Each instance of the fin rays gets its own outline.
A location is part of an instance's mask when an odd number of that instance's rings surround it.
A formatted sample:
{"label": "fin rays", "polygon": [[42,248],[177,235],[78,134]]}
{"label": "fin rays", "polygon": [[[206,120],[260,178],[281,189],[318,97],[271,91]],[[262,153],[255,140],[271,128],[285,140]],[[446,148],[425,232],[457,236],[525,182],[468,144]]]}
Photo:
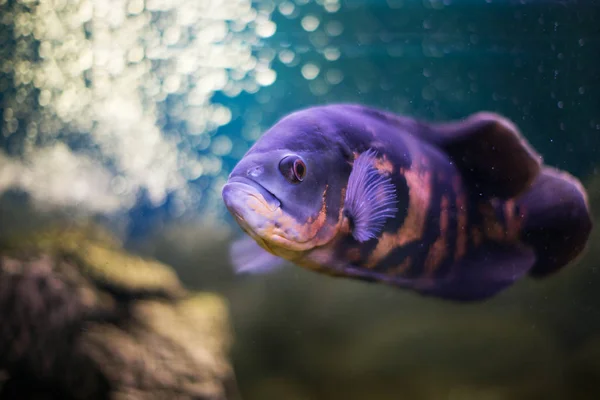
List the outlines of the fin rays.
{"label": "fin rays", "polygon": [[362,242],[375,238],[381,231],[387,219],[394,217],[397,211],[396,202],[397,204],[396,190],[389,177],[382,175],[373,165],[376,154],[372,148],[362,153],[356,160],[348,184],[346,195],[346,214],[352,222],[352,234],[357,241]]}

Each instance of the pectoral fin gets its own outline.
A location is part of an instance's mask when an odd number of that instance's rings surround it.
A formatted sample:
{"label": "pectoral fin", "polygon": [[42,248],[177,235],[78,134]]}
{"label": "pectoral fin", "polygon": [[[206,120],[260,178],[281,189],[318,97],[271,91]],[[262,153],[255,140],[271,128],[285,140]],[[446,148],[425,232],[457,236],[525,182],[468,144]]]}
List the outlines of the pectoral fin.
{"label": "pectoral fin", "polygon": [[397,204],[396,190],[390,178],[380,173],[374,166],[376,156],[374,150],[369,150],[362,153],[355,161],[349,178],[345,201],[345,214],[349,219],[353,237],[360,243],[376,237],[381,231],[387,219],[394,217],[397,211],[396,202]]}
{"label": "pectoral fin", "polygon": [[231,244],[230,251],[230,260],[233,266],[234,270],[237,274],[264,274],[272,272],[281,268],[286,264],[285,260],[270,253],[258,245],[255,240],[248,236],[236,240]]}

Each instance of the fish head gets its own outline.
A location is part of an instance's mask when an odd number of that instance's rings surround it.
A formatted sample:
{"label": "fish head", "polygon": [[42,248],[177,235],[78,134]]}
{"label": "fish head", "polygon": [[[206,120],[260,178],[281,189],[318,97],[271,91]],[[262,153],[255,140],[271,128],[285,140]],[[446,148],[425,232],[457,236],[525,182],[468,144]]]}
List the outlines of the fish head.
{"label": "fish head", "polygon": [[[234,168],[222,190],[222,197],[227,208],[244,231],[256,240],[259,245],[274,254],[292,260],[302,253],[324,244],[333,239],[340,225],[343,194],[350,168],[343,155],[335,145],[325,145],[321,132],[294,131],[295,124],[282,124],[267,132],[246,154]],[[300,140],[297,135],[303,135]]]}

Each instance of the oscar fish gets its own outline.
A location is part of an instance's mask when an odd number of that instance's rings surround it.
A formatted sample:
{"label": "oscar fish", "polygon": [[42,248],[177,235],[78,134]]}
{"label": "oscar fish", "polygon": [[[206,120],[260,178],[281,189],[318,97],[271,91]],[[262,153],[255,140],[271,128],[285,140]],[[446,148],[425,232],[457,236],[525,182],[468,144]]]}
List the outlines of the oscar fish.
{"label": "oscar fish", "polygon": [[286,261],[322,274],[384,284],[447,300],[476,301],[494,296],[525,276],[537,278],[547,277],[573,261],[585,249],[592,226],[586,191],[579,180],[566,172],[547,166],[511,120],[492,112],[478,112],[461,119],[437,122],[403,116],[379,109],[355,104],[332,104],[298,110],[282,118],[258,139],[234,168],[221,192],[226,207],[247,235],[232,245],[231,260],[237,272],[264,273],[279,268]]}

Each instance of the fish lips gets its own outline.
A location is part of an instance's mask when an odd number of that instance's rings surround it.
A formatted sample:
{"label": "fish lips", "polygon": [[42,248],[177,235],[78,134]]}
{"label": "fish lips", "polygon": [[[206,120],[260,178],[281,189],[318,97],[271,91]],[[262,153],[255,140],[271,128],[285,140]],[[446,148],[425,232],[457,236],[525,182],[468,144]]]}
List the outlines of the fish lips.
{"label": "fish lips", "polygon": [[222,190],[222,197],[226,206],[229,211],[243,227],[248,227],[255,230],[261,227],[271,214],[278,210],[281,206],[281,202],[270,192],[257,182],[251,179],[242,177],[231,177]]}

